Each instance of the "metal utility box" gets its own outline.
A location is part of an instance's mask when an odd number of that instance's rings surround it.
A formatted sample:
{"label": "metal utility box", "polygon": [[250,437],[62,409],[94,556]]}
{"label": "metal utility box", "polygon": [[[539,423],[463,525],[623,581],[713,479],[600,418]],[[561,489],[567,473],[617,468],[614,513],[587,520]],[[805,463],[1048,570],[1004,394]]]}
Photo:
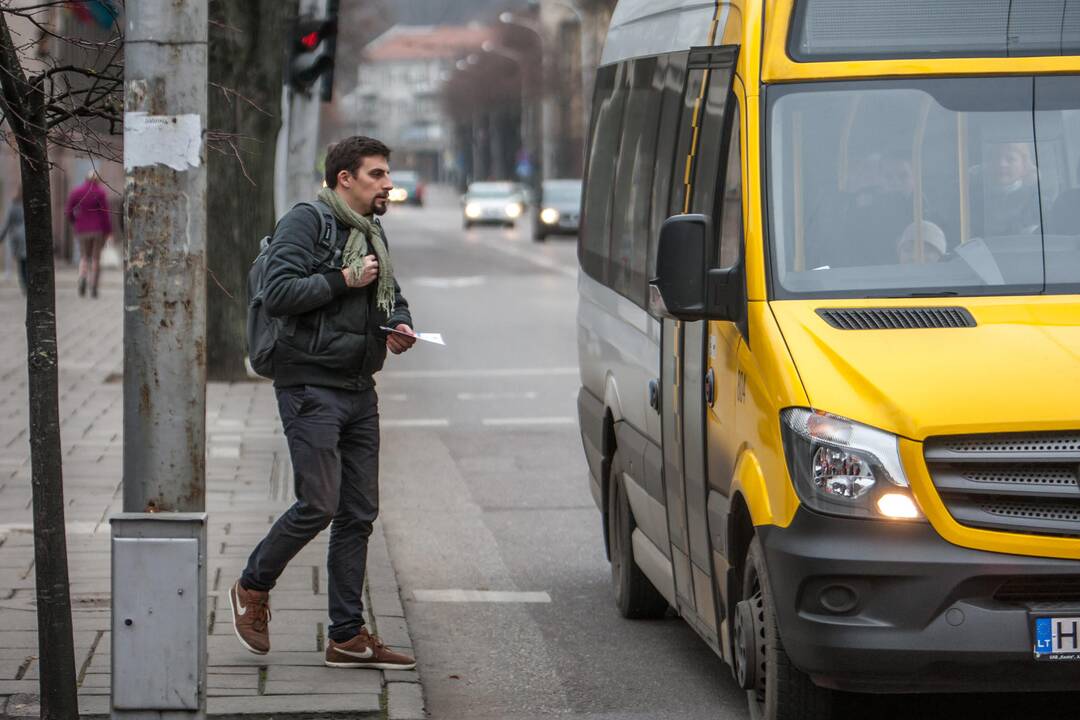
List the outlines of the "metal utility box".
{"label": "metal utility box", "polygon": [[202,513],[125,513],[112,517],[112,705],[115,717],[142,714],[141,711],[174,711],[182,715],[201,714],[205,708],[206,606],[206,515]]}

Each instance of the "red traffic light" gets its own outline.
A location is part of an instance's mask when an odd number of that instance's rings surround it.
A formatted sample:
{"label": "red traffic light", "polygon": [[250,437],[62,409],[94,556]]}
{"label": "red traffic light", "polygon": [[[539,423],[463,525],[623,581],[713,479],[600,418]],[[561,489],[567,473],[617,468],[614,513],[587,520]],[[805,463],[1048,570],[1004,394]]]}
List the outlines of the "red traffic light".
{"label": "red traffic light", "polygon": [[300,42],[307,50],[314,50],[320,41],[320,34],[316,30],[300,37]]}

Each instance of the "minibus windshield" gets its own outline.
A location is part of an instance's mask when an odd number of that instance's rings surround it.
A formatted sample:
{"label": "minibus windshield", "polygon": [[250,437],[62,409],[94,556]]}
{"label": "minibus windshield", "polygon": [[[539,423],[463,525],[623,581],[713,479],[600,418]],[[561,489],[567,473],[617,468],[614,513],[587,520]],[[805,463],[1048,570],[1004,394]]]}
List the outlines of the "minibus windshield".
{"label": "minibus windshield", "polygon": [[774,86],[768,89],[768,158],[769,238],[773,294],[779,298],[811,296],[839,297],[1030,294],[1080,292],[1080,76],[887,80]]}

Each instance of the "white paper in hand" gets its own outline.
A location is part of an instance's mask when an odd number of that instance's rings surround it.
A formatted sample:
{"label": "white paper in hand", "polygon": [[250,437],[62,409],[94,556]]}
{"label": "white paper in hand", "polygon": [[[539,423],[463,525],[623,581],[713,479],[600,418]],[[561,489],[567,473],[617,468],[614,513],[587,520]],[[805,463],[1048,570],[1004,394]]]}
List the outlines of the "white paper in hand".
{"label": "white paper in hand", "polygon": [[441,333],[416,333],[413,335],[391,328],[384,326],[379,326],[382,330],[410,337],[414,337],[419,340],[439,345],[445,346],[445,342],[442,337]]}

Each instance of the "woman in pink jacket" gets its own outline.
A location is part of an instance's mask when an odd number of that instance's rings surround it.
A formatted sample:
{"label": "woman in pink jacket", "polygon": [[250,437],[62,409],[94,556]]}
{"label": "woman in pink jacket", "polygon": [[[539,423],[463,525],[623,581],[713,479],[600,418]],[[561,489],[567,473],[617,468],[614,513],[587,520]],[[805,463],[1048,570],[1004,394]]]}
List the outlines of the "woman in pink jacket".
{"label": "woman in pink jacket", "polygon": [[68,197],[64,214],[72,224],[76,240],[79,244],[80,254],[78,291],[80,296],[85,296],[89,276],[91,297],[97,298],[100,272],[100,257],[106,241],[112,235],[112,226],[107,196],[96,172],[92,171],[87,176],[86,181],[75,188]]}

